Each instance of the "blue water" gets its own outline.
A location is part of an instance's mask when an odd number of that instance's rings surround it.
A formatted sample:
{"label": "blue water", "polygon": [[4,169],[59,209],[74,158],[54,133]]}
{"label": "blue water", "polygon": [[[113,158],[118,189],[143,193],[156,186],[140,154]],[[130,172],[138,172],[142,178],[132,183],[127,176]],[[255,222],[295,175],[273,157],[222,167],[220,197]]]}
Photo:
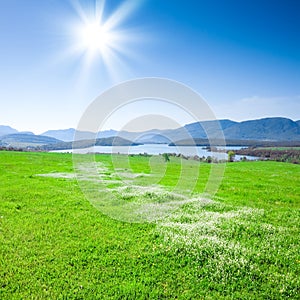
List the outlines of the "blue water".
{"label": "blue water", "polygon": [[[145,145],[131,146],[96,146],[88,148],[81,149],[77,149],[73,151],[73,149],[52,151],[55,152],[62,152],[64,153],[69,152],[73,152],[82,154],[98,152],[96,153],[105,153],[134,154],[142,154],[146,153],[152,155],[158,155],[164,153],[172,153],[181,154],[187,156],[193,156],[197,155],[200,157],[206,156],[204,157],[210,156],[214,157],[218,159],[227,159],[227,154],[219,152],[210,152],[201,146],[170,146],[167,144],[143,144]],[[226,150],[237,150],[243,147],[225,147]],[[239,160],[243,156],[236,155],[235,160]],[[256,159],[256,157],[246,156],[250,160]]]}

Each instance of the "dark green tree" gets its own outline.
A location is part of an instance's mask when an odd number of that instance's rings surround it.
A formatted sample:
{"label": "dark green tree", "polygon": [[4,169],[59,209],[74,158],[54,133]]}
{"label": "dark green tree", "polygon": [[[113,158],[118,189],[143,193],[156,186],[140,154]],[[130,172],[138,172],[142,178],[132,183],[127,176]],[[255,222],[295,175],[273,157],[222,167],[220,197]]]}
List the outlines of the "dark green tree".
{"label": "dark green tree", "polygon": [[235,157],[235,153],[234,152],[230,150],[228,153],[228,162],[233,162]]}
{"label": "dark green tree", "polygon": [[212,157],[210,156],[209,155],[206,159],[207,164],[208,163],[212,163]]}
{"label": "dark green tree", "polygon": [[163,157],[165,162],[169,162],[170,160],[169,155],[167,153],[163,153],[162,155]]}

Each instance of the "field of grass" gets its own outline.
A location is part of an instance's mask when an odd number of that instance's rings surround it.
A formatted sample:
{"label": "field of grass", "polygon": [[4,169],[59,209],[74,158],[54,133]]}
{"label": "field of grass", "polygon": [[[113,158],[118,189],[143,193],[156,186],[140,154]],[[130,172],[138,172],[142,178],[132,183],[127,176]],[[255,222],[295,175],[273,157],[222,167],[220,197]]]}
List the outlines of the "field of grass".
{"label": "field of grass", "polygon": [[[213,165],[173,158],[166,164],[161,157],[130,157],[120,156],[96,155],[97,174],[87,166],[77,170],[78,183],[73,173],[72,154],[4,152],[0,153],[0,299],[300,299],[300,165],[267,161],[228,163],[226,167],[223,180],[216,194],[210,198],[204,192]],[[221,176],[224,165],[219,164]],[[127,222],[131,217],[133,222]]]}

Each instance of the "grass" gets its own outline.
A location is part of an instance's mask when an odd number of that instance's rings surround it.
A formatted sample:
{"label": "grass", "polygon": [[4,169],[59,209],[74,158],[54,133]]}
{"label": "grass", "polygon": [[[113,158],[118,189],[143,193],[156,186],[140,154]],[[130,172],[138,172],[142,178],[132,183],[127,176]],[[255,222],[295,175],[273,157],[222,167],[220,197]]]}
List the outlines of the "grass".
{"label": "grass", "polygon": [[[300,299],[300,249],[299,245],[300,203],[300,165],[267,161],[228,163],[218,191],[212,199],[204,198],[205,185],[213,166],[205,163],[199,163],[172,158],[168,164],[158,157],[130,157],[120,156],[114,161],[109,155],[97,155],[96,160],[101,180],[95,181],[94,174],[87,168],[79,174],[91,178],[77,182],[71,175],[73,171],[71,154],[0,152],[0,299],[288,299]],[[147,213],[159,210],[163,212],[162,216],[153,215],[153,221],[144,218],[142,223],[129,223],[103,214],[101,203],[87,200],[80,187],[93,199],[117,199],[118,205],[107,206],[107,213],[113,213],[109,209],[119,210],[120,204],[140,203],[149,209]],[[169,203],[181,203],[169,209]],[[37,176],[37,174],[49,174],[52,176]],[[167,204],[167,211],[162,210]]]}

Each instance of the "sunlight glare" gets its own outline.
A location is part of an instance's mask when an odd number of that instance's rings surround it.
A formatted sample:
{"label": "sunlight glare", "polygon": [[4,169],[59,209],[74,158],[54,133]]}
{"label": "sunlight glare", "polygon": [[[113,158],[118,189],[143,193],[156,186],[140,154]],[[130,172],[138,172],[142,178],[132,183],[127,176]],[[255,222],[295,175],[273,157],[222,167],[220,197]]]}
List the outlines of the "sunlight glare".
{"label": "sunlight glare", "polygon": [[129,42],[137,43],[141,36],[136,34],[136,30],[127,28],[128,26],[123,27],[126,19],[130,18],[141,2],[139,1],[126,0],[116,7],[108,14],[106,14],[105,5],[108,2],[104,0],[94,0],[92,7],[77,0],[70,0],[78,19],[69,26],[72,33],[73,43],[65,54],[70,56],[79,57],[82,62],[81,74],[83,78],[87,78],[90,73],[97,68],[103,74],[108,74],[110,78],[116,81],[122,74],[129,72],[127,65],[124,61],[124,57],[130,58],[133,57],[136,59],[137,55],[129,46]]}
{"label": "sunlight glare", "polygon": [[85,25],[81,31],[80,36],[84,47],[88,50],[94,51],[99,50],[103,52],[107,46],[108,48],[110,44],[110,32],[106,30],[105,30],[104,26],[102,26],[99,24],[95,22],[96,23],[89,23]]}

